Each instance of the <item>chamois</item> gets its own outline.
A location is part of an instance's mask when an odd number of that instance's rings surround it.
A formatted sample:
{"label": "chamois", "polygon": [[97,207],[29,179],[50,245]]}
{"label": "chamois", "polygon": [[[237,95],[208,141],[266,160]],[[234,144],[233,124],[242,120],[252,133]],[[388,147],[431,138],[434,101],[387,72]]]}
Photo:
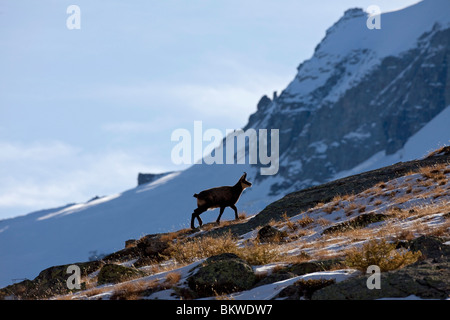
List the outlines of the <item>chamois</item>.
{"label": "chamois", "polygon": [[191,223],[191,228],[195,230],[194,223],[196,217],[201,228],[202,224],[202,221],[199,215],[209,209],[220,208],[220,213],[216,221],[220,225],[220,219],[226,207],[229,207],[233,209],[235,213],[235,219],[238,220],[238,213],[235,205],[239,199],[244,189],[252,186],[252,183],[246,180],[246,175],[245,171],[239,180],[234,186],[225,186],[213,188],[202,191],[198,194],[194,194],[194,197],[197,198],[197,207],[192,214]]}

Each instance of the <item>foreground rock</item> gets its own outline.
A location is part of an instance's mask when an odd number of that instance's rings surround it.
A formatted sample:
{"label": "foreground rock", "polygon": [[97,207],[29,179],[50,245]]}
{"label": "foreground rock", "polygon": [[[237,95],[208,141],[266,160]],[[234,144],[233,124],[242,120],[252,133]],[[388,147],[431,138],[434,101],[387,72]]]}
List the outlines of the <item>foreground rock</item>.
{"label": "foreground rock", "polygon": [[248,290],[252,288],[256,281],[256,277],[251,266],[245,261],[241,259],[236,255],[231,253],[226,253],[208,258],[198,269],[195,273],[188,278],[188,284],[191,290],[195,291],[199,297],[227,294],[234,292]]}
{"label": "foreground rock", "polygon": [[421,251],[426,259],[410,265],[402,269],[388,272],[382,273],[380,279],[381,289],[368,289],[367,284],[368,275],[359,276],[324,288],[315,292],[312,296],[312,300],[339,300],[337,299],[364,300],[386,298],[403,298],[413,295],[425,299],[448,299],[450,295],[450,247],[444,244],[445,239],[436,237],[422,236],[407,243],[406,245],[410,250],[417,251]]}
{"label": "foreground rock", "polygon": [[[70,292],[67,285],[67,281],[70,275],[67,271],[70,265],[61,265],[48,268],[40,272],[36,278],[32,280],[26,280],[6,287],[0,290],[0,299],[43,299],[52,297],[56,295],[66,294]],[[93,262],[75,263],[80,269],[81,275],[79,276],[84,277],[100,268],[104,264],[100,261],[91,261]],[[85,284],[81,282],[81,290],[85,289]]]}
{"label": "foreground rock", "polygon": [[279,230],[269,225],[266,225],[259,230],[257,234],[257,238],[260,242],[265,243],[277,243],[281,242],[283,238],[287,236],[286,232],[279,231]]}
{"label": "foreground rock", "polygon": [[144,261],[161,261],[165,250],[169,247],[170,240],[163,238],[164,234],[151,234],[143,237],[138,240],[127,240],[125,243],[125,248],[119,251],[113,253],[104,257],[105,258],[101,259],[107,263],[112,263],[121,262],[133,259],[137,259],[138,265]]}
{"label": "foreground rock", "polygon": [[136,269],[125,267],[120,265],[114,264],[107,264],[103,266],[98,275],[98,284],[100,285],[110,283],[118,283],[133,279],[134,278],[141,277],[146,274]]}
{"label": "foreground rock", "polygon": [[284,289],[278,294],[276,298],[279,298],[287,300],[311,299],[312,294],[316,291],[320,289],[333,284],[337,282],[333,279],[311,279],[307,280],[301,279],[289,286]]}

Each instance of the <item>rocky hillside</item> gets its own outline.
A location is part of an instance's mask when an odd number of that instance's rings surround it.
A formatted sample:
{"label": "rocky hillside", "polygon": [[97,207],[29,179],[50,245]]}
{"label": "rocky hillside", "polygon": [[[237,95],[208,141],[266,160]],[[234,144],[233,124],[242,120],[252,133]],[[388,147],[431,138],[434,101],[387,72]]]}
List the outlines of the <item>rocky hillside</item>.
{"label": "rocky hillside", "polygon": [[246,128],[280,128],[281,173],[284,182],[272,185],[273,194],[294,186],[296,190],[326,182],[342,171],[349,170],[379,152],[388,156],[399,152],[408,140],[433,118],[450,105],[448,83],[450,72],[448,61],[450,56],[450,21],[441,14],[440,10],[450,11],[450,1],[425,1],[402,10],[382,15],[383,27],[379,30],[370,30],[365,27],[367,16],[361,9],[351,9],[346,11],[343,17],[327,30],[325,37],[316,48],[313,56],[299,65],[297,75],[280,95],[271,99],[263,97],[258,105],[258,109],[250,118]]}
{"label": "rocky hillside", "polygon": [[[67,289],[68,265],[56,266],[43,270],[36,278],[11,285],[0,290],[1,299],[187,299],[342,299],[417,298],[449,299],[450,292],[450,147],[445,147],[420,160],[395,165],[357,175],[293,193],[270,205],[256,216],[247,217],[242,214],[239,221],[225,222],[220,226],[210,223],[197,230],[184,229],[171,233],[147,235],[137,240],[128,240],[123,249],[100,259],[76,264],[81,269],[81,289]],[[371,264],[380,267],[380,289],[368,289],[366,271]]]}

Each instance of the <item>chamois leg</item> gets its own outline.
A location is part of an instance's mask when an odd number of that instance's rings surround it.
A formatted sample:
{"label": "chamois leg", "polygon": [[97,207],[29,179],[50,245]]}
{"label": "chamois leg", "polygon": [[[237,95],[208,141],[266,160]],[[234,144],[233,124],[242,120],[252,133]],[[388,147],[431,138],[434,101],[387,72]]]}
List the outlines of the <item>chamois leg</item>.
{"label": "chamois leg", "polygon": [[216,223],[219,225],[220,224],[220,220],[225,208],[226,207],[220,207],[220,212],[218,217],[216,221]]}
{"label": "chamois leg", "polygon": [[206,211],[208,209],[205,207],[197,207],[199,208],[195,209],[192,215],[191,220],[191,228],[194,229],[195,229],[194,222],[195,222],[195,218],[197,218],[200,228],[202,225],[202,221],[200,217],[200,214]]}
{"label": "chamois leg", "polygon": [[231,205],[230,207],[234,210],[235,214],[235,220],[238,220],[239,219],[238,214],[238,213],[237,209],[235,205]]}

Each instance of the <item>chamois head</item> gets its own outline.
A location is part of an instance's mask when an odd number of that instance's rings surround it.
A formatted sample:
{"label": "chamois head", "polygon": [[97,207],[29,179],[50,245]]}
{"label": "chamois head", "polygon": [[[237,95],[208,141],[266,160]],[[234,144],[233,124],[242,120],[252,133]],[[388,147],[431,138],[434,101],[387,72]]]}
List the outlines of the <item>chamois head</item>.
{"label": "chamois head", "polygon": [[252,186],[252,183],[246,180],[246,175],[247,175],[245,171],[244,173],[239,180],[239,182],[242,187],[242,189],[244,189]]}

